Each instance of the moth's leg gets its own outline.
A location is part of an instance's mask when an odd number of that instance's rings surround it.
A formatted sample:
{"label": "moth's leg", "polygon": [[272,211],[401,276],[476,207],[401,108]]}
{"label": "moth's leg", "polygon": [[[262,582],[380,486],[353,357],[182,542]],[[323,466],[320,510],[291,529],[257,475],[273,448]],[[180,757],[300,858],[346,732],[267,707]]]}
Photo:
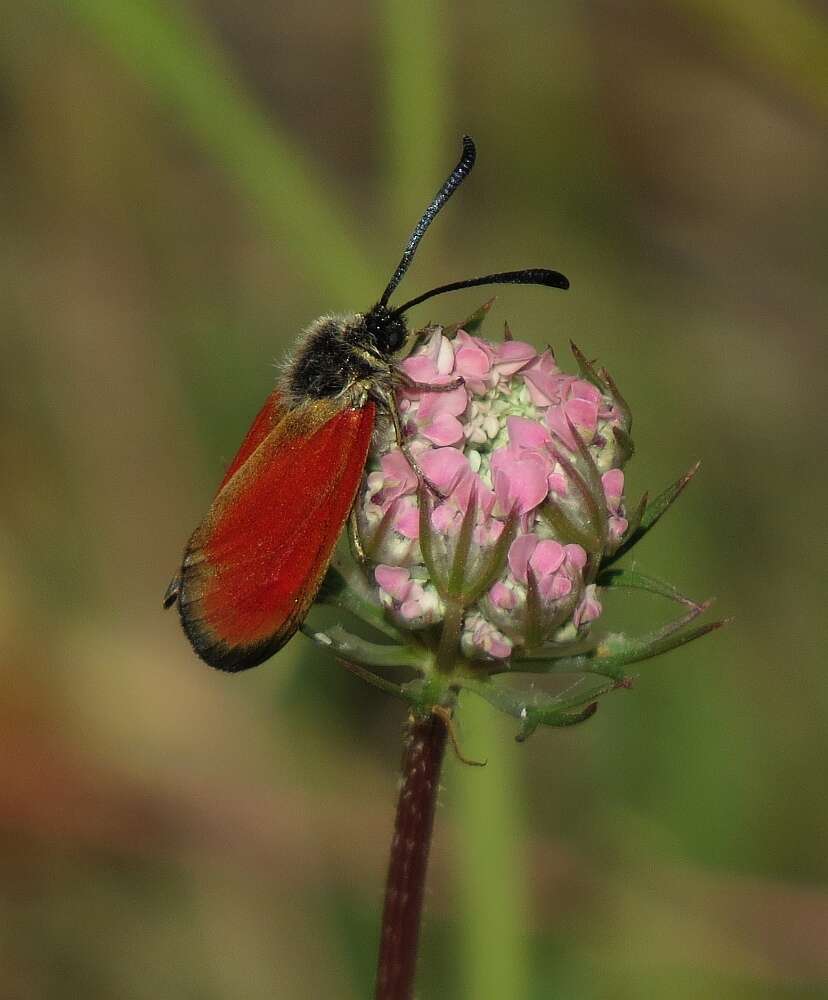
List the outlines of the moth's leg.
{"label": "moth's leg", "polygon": [[442,720],[446,728],[452,747],[457,758],[460,762],[466,765],[478,767],[485,767],[488,761],[481,761],[472,759],[465,756],[461,750],[457,736],[452,710],[445,706],[439,704],[432,707],[432,714]]}
{"label": "moth's leg", "polygon": [[370,350],[360,347],[352,346],[350,349],[353,355],[357,357],[364,362],[375,371],[387,374],[391,373],[392,367],[388,361],[380,355]]}
{"label": "moth's leg", "polygon": [[348,520],[348,537],[352,553],[357,562],[363,565],[367,563],[368,559],[361,537],[356,510],[356,503],[354,503],[351,508]]}
{"label": "moth's leg", "polygon": [[396,369],[394,373],[394,379],[405,388],[415,390],[427,392],[448,392],[461,387],[465,385],[465,380],[461,377],[454,378],[450,383],[440,384],[422,383],[411,378],[402,370]]}

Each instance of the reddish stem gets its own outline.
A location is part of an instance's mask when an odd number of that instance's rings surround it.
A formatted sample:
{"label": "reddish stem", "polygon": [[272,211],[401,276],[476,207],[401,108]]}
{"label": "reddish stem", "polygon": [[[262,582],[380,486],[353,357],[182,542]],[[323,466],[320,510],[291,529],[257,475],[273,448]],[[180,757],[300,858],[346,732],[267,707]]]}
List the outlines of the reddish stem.
{"label": "reddish stem", "polygon": [[375,1000],[412,1000],[425,880],[441,766],[446,740],[446,726],[442,718],[432,715],[412,723],[407,736],[402,768],[402,781],[399,794],[383,910]]}

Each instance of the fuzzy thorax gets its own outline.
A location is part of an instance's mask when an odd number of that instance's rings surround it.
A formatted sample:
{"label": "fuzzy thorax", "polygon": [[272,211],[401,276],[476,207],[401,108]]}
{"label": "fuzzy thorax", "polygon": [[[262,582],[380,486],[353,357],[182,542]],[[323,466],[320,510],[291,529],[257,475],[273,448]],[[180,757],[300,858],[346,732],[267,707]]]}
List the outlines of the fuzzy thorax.
{"label": "fuzzy thorax", "polygon": [[373,387],[391,390],[391,357],[404,343],[406,330],[402,319],[393,316],[385,307],[376,306],[365,314],[327,315],[316,320],[304,331],[295,350],[286,363],[281,380],[282,393],[292,408],[308,400],[352,396],[355,401],[370,395]]}

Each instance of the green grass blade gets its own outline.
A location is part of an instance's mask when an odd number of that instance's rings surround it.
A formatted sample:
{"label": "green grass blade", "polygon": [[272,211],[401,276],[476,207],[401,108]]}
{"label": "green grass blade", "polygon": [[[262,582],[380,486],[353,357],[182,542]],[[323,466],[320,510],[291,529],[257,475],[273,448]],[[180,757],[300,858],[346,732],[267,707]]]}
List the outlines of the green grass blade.
{"label": "green grass blade", "polygon": [[151,0],[77,0],[66,9],[92,31],[154,95],[174,113],[176,122],[196,139],[208,155],[222,166],[239,191],[250,201],[256,217],[268,233],[290,249],[290,256],[341,305],[365,306],[372,293],[378,295],[384,272],[373,266],[359,246],[357,221],[330,195],[331,181],[300,149],[281,127],[252,100],[205,26],[195,15],[177,4],[164,4]]}

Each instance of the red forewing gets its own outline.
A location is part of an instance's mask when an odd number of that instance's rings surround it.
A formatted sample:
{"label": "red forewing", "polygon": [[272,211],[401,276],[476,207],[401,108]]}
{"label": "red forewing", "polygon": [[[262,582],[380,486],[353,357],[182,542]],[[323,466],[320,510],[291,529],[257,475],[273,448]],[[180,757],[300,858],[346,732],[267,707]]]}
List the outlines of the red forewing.
{"label": "red forewing", "polygon": [[230,464],[219,486],[219,492],[241,465],[246,461],[259,445],[276,426],[285,414],[286,410],[279,390],[274,390],[269,396],[255,418],[242,443]]}
{"label": "red forewing", "polygon": [[[265,403],[257,414],[242,443],[226,471],[218,487],[217,494],[242,464],[246,461],[259,445],[275,427],[286,413],[281,394],[275,389],[268,397]],[[163,601],[164,608],[169,608],[178,600],[181,587],[181,577],[177,573],[172,579],[166,590]]]}
{"label": "red forewing", "polygon": [[[343,408],[330,400],[284,411],[272,397],[256,419],[204,521],[193,533],[185,553],[178,596],[182,623],[195,649],[206,662],[221,669],[236,671],[257,665],[277,651],[296,632],[316,595],[344,521],[348,516],[364,467],[374,425],[375,407],[371,402],[361,408]],[[271,422],[269,433],[260,433]]]}

